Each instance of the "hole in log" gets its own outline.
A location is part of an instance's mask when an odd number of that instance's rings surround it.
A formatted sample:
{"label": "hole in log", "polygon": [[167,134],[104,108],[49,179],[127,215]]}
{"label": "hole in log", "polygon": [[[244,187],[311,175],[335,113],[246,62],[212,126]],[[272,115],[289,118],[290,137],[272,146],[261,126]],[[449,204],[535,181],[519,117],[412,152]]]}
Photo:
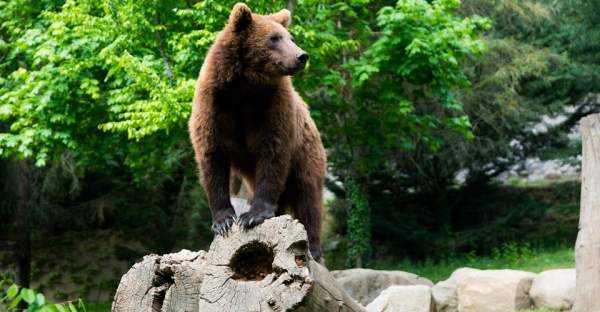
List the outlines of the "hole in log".
{"label": "hole in log", "polygon": [[297,241],[290,245],[287,249],[288,252],[295,255],[295,262],[298,268],[299,267],[304,267],[306,264],[307,260],[307,256],[306,256],[308,248],[308,243],[305,241]]}
{"label": "hole in log", "polygon": [[153,295],[152,307],[152,311],[161,311],[167,291],[172,284],[174,284],[173,273],[169,268],[163,271],[157,270],[152,281],[152,286],[154,287],[155,291]]}
{"label": "hole in log", "polygon": [[242,246],[238,249],[230,261],[229,266],[234,273],[232,277],[234,280],[245,281],[259,281],[263,279],[268,275],[273,272],[272,264],[274,260],[274,254],[272,249],[263,243],[255,241]]}
{"label": "hole in log", "polygon": [[306,241],[302,240],[303,241],[298,241],[291,244],[287,249],[288,252],[297,255],[306,255],[308,248],[308,244]]}

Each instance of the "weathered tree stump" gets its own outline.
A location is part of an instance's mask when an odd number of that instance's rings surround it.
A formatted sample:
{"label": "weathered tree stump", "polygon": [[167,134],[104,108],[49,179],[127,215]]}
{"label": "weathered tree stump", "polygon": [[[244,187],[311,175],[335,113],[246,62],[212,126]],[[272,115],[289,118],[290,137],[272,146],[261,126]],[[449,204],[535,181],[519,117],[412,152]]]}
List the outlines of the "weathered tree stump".
{"label": "weathered tree stump", "polygon": [[226,236],[219,236],[215,238],[208,253],[203,251],[195,252],[184,250],[178,253],[161,256],[154,255],[146,256],[142,262],[136,264],[123,276],[113,303],[112,312],[144,311],[202,312],[247,311],[364,311],[363,307],[358,304],[345,293],[326,268],[313,260],[308,250],[307,234],[302,224],[288,216],[281,216],[267,220],[262,224],[247,231],[235,225]]}
{"label": "weathered tree stump", "polygon": [[148,255],[140,262],[135,264],[122,278],[113,302],[112,311],[134,312],[141,311],[168,311],[172,312],[191,311],[198,311],[198,298],[203,278],[206,261],[206,251],[192,252],[186,249],[176,253],[162,256],[154,255]]}
{"label": "weathered tree stump", "polygon": [[594,114],[581,119],[581,126],[583,157],[581,175],[581,195],[579,229],[576,245],[576,269],[577,273],[576,284],[576,294],[573,312],[593,312],[600,311],[600,114]]}

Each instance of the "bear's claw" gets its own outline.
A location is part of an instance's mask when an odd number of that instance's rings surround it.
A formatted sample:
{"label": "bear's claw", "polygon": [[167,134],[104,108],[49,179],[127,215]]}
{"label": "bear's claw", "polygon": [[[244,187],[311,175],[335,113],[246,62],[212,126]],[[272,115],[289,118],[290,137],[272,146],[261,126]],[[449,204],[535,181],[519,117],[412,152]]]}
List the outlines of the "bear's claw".
{"label": "bear's claw", "polygon": [[229,230],[235,222],[235,216],[233,215],[226,215],[214,221],[211,227],[212,232],[216,235],[225,235]]}
{"label": "bear's claw", "polygon": [[262,223],[267,219],[271,218],[275,216],[274,212],[269,210],[254,211],[250,210],[249,212],[243,213],[237,221],[237,223],[247,228],[253,227]]}

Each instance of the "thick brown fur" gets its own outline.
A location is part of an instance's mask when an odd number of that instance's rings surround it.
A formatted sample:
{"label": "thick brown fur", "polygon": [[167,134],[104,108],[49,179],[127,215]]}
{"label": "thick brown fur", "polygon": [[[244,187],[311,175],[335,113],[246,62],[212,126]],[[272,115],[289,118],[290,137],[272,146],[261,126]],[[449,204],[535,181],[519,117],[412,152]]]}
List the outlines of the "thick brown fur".
{"label": "thick brown fur", "polygon": [[206,191],[213,216],[213,233],[225,234],[236,218],[229,197],[229,179],[232,174],[241,175],[254,194],[250,210],[239,217],[238,222],[247,227],[258,224],[271,217],[282,214],[288,206],[307,230],[312,254],[317,258],[321,257],[320,242],[322,203],[322,192],[326,167],[326,157],[319,133],[309,113],[307,106],[293,87],[290,76],[303,68],[308,55],[295,44],[286,28],[292,20],[289,11],[285,10],[269,15],[254,15],[246,5],[238,3],[234,6],[227,24],[207,54],[197,82],[189,128],[202,183]]}

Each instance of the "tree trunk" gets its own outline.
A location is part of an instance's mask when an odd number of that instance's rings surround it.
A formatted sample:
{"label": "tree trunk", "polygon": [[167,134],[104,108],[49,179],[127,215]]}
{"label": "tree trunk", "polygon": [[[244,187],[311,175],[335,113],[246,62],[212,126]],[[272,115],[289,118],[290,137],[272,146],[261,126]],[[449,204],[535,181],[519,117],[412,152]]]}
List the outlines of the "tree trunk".
{"label": "tree trunk", "polygon": [[262,224],[246,231],[235,224],[226,236],[219,236],[214,239],[208,253],[203,251],[195,252],[184,250],[178,253],[161,256],[154,255],[146,256],[142,262],[135,265],[123,276],[113,302],[112,312],[146,311],[201,312],[248,311],[364,311],[364,309],[344,292],[327,269],[313,260],[308,250],[307,234],[300,223],[288,216],[281,216],[267,220]]}
{"label": "tree trunk", "polygon": [[297,0],[288,0],[286,8],[293,14],[295,9],[297,5]]}
{"label": "tree trunk", "polygon": [[17,206],[15,212],[15,219],[16,241],[14,253],[17,266],[16,279],[16,283],[23,287],[29,287],[31,279],[31,239],[30,216],[30,186],[28,165],[24,159],[17,163],[17,185],[18,191]]}
{"label": "tree trunk", "polygon": [[581,195],[579,229],[576,245],[576,261],[577,281],[575,302],[573,312],[585,312],[600,311],[600,193],[600,114],[595,114],[582,119],[581,124],[583,155],[581,175]]}

